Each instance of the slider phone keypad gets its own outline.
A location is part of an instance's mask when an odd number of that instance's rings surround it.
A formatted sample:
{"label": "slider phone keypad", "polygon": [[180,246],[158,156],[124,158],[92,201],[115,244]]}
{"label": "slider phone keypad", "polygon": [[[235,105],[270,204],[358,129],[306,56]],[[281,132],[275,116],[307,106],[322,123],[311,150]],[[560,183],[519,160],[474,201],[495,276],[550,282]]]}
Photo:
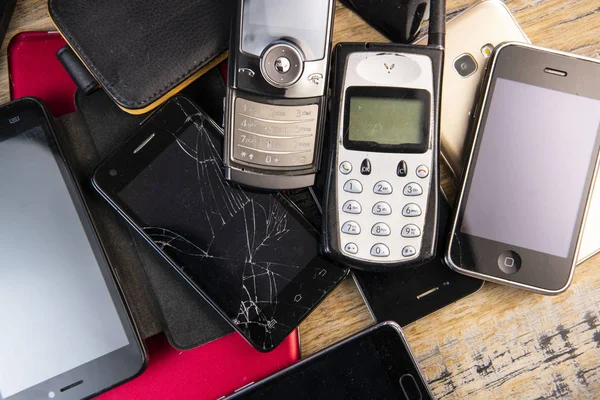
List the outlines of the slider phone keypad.
{"label": "slider phone keypad", "polygon": [[313,164],[317,127],[319,115],[319,106],[315,104],[299,106],[278,106],[260,103],[238,97],[235,100],[233,144],[233,156],[236,160],[250,165],[276,167],[299,167]]}

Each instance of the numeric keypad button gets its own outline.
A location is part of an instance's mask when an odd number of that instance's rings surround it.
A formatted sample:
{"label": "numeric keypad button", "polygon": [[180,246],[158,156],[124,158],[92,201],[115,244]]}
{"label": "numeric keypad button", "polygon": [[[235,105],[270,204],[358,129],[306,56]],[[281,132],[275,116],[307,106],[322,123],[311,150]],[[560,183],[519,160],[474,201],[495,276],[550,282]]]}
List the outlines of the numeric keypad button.
{"label": "numeric keypad button", "polygon": [[343,233],[351,235],[358,235],[361,233],[361,229],[359,224],[357,222],[353,221],[349,221],[345,223],[344,223],[341,230],[342,232]]}
{"label": "numeric keypad button", "polygon": [[378,181],[374,186],[373,190],[375,194],[388,195],[393,193],[393,189],[390,183],[386,181]]}
{"label": "numeric keypad button", "polygon": [[362,212],[362,208],[359,202],[354,200],[351,200],[346,202],[343,206],[343,211],[350,214],[359,214]]}
{"label": "numeric keypad button", "polygon": [[401,235],[402,237],[407,238],[415,238],[420,236],[421,234],[419,227],[413,224],[408,224],[402,228]]}
{"label": "numeric keypad button", "polygon": [[391,232],[390,228],[387,224],[383,223],[378,223],[373,226],[371,231],[372,235],[377,236],[390,236]]}
{"label": "numeric keypad button", "polygon": [[391,207],[388,203],[384,202],[378,202],[373,206],[372,213],[375,215],[385,216],[386,215],[391,215],[392,211]]}
{"label": "numeric keypad button", "polygon": [[403,208],[402,215],[406,217],[416,217],[422,215],[422,210],[417,204],[411,203],[409,204],[408,204]]}
{"label": "numeric keypad button", "polygon": [[378,243],[380,244],[375,244],[371,249],[371,255],[375,257],[389,257],[390,253],[390,251],[388,247],[384,244]]}
{"label": "numeric keypad button", "polygon": [[410,257],[414,256],[417,252],[415,248],[412,246],[405,246],[402,251],[402,256],[405,257]]}
{"label": "numeric keypad button", "polygon": [[357,254],[358,252],[358,246],[354,243],[349,243],[344,246],[344,251],[345,251],[350,254]]}
{"label": "numeric keypad button", "polygon": [[353,179],[348,181],[344,184],[344,191],[350,193],[362,193],[363,189],[363,188],[362,184],[357,180]]}
{"label": "numeric keypad button", "polygon": [[408,184],[404,187],[403,194],[406,196],[419,196],[423,194],[423,190],[421,186],[418,184],[413,182]]}

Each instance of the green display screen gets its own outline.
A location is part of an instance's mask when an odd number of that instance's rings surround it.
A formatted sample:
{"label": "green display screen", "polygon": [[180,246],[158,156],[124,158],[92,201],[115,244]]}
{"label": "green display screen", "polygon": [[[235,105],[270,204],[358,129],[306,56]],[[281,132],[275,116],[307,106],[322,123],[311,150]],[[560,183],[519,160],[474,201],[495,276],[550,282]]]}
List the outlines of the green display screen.
{"label": "green display screen", "polygon": [[423,144],[425,140],[425,131],[423,127],[424,102],[420,99],[393,98],[387,97],[371,97],[354,96],[350,97],[348,139],[353,142],[370,142],[383,145]]}

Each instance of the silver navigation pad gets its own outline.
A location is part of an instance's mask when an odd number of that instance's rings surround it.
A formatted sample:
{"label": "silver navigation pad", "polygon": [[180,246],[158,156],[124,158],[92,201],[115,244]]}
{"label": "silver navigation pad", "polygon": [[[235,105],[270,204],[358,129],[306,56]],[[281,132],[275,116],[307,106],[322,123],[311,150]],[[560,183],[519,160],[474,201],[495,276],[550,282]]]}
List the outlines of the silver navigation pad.
{"label": "silver navigation pad", "polygon": [[235,98],[235,105],[233,141],[233,158],[244,163],[272,167],[298,167],[312,164],[314,157],[319,108],[317,104],[302,106],[278,106],[250,101],[242,98]]}

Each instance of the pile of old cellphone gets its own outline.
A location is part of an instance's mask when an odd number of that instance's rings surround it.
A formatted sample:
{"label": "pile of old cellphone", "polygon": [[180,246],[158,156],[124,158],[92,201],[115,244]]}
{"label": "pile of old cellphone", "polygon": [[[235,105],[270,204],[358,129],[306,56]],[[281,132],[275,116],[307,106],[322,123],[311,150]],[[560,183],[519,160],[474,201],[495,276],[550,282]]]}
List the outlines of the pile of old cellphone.
{"label": "pile of old cellphone", "polygon": [[[445,1],[410,2],[410,25],[398,35],[412,40],[419,22],[430,13],[427,44],[340,43],[331,51],[335,0],[282,1],[238,0],[233,24],[223,130],[189,98],[176,95],[139,124],[135,133],[96,169],[91,183],[101,196],[250,344],[263,353],[277,348],[351,271],[378,325],[323,351],[261,382],[238,390],[231,398],[378,398],[427,399],[433,396],[399,328],[479,290],[485,280],[551,295],[566,291],[573,277],[574,266],[600,250],[593,234],[600,229],[598,196],[593,196],[600,146],[600,61],[532,46],[502,1],[482,0],[445,25]],[[0,334],[0,400],[83,398],[98,394],[141,373],[147,355],[112,272],[81,191],[81,183],[73,174],[60,138],[60,126],[40,101],[25,99],[0,107],[0,215],[5,227],[0,234],[0,320],[11,322]],[[454,209],[440,188],[440,154],[460,183]],[[369,10],[364,19],[377,25],[376,11],[355,0],[347,2],[356,11]]]}

